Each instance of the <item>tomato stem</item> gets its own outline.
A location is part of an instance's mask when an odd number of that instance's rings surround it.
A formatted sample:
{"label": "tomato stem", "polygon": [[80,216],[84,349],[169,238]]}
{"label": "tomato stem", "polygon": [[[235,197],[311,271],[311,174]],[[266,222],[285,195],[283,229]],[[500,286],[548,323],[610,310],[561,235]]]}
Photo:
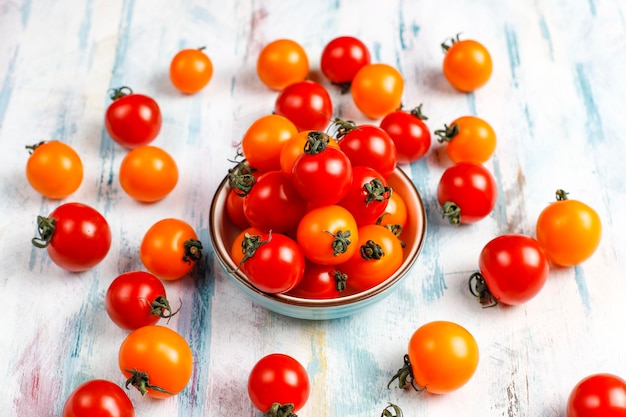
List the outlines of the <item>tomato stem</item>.
{"label": "tomato stem", "polygon": [[182,306],[182,301],[176,311],[172,311],[172,309],[169,302],[165,296],[157,296],[151,304],[151,310],[149,314],[159,316],[159,317],[168,319],[168,321],[175,315],[179,312]]}
{"label": "tomato stem", "polygon": [[228,179],[230,188],[235,192],[235,194],[241,197],[245,197],[250,191],[255,184],[256,180],[253,174],[254,170],[247,165],[244,161],[238,161],[235,167],[231,168],[228,172]]}
{"label": "tomato stem", "polygon": [[293,403],[282,404],[275,402],[277,403],[273,403],[269,410],[265,413],[265,417],[298,417],[293,411],[294,407],[295,407]]}
{"label": "tomato stem", "polygon": [[363,259],[368,260],[378,260],[382,258],[385,254],[381,246],[372,240],[368,240],[365,244],[360,247],[360,252]]}
{"label": "tomato stem", "polygon": [[446,53],[455,43],[460,41],[460,33],[457,33],[456,37],[452,37],[441,43],[441,47],[442,47],[444,53]]}
{"label": "tomato stem", "polygon": [[410,379],[410,384],[414,389],[416,391],[422,391],[426,389],[426,387],[422,387],[418,385],[414,378],[412,367],[409,358],[408,354],[404,354],[404,363],[403,367],[399,369],[389,382],[387,388],[390,389],[391,384],[398,378],[399,387],[403,389],[406,385]]}
{"label": "tomato stem", "polygon": [[471,275],[468,281],[469,289],[472,295],[478,298],[481,305],[485,308],[493,307],[498,305],[498,301],[491,293],[483,277],[480,273],[476,272]]}
{"label": "tomato stem", "polygon": [[308,133],[304,147],[304,153],[310,155],[315,155],[320,153],[324,151],[330,141],[330,137],[326,134],[322,132],[317,131],[313,131]]}
{"label": "tomato stem", "polygon": [[339,118],[335,118],[330,126],[336,128],[335,135],[334,135],[338,140],[353,130],[359,129],[355,122],[349,120],[345,121],[345,120]]}
{"label": "tomato stem", "polygon": [[368,183],[364,184],[363,188],[366,194],[365,200],[366,206],[373,201],[381,202],[385,200],[389,200],[392,195],[392,188],[388,186],[384,186],[382,182],[378,178],[374,178]]}
{"label": "tomato stem", "polygon": [[388,224],[384,226],[384,227],[391,231],[399,240],[402,247],[406,247],[406,243],[403,241],[399,239],[403,229],[401,225],[399,224]]}
{"label": "tomato stem", "polygon": [[386,408],[382,411],[381,416],[382,417],[403,417],[403,413],[401,409],[398,405],[389,402]]}
{"label": "tomato stem", "polygon": [[337,256],[346,252],[348,248],[348,246],[352,243],[350,238],[351,234],[350,230],[346,231],[338,230],[334,235],[331,231],[323,230],[332,236],[333,240],[331,245],[333,249],[333,255]]}
{"label": "tomato stem", "polygon": [[448,219],[450,224],[456,226],[460,225],[461,221],[460,217],[461,215],[461,210],[459,206],[455,203],[450,201],[446,201],[442,207],[442,217]]}
{"label": "tomato stem", "polygon": [[126,86],[121,86],[123,87],[109,89],[109,93],[110,97],[112,100],[116,100],[125,96],[133,93],[133,91],[130,87]]}
{"label": "tomato stem", "polygon": [[420,119],[421,120],[428,120],[428,117],[423,114],[422,111],[422,105],[424,104],[419,104],[419,105],[410,111],[410,114]]}
{"label": "tomato stem", "polygon": [[341,292],[345,290],[348,277],[347,274],[343,273],[338,270],[333,271],[333,273],[335,280],[335,287],[338,292]]}
{"label": "tomato stem", "polygon": [[38,232],[41,237],[34,237],[31,241],[34,246],[40,248],[45,248],[49,245],[54,234],[56,224],[56,220],[53,218],[48,218],[41,216],[37,216]]}
{"label": "tomato stem", "polygon": [[162,388],[149,383],[149,377],[147,373],[139,371],[136,368],[132,370],[125,369],[125,371],[130,373],[131,375],[126,381],[125,386],[126,390],[131,385],[138,389],[141,395],[145,395],[149,389],[156,391],[173,395],[173,393]]}
{"label": "tomato stem", "polygon": [[556,199],[557,201],[561,201],[568,200],[568,198],[567,196],[569,193],[561,189],[558,189],[556,192]]}
{"label": "tomato stem", "polygon": [[182,259],[185,262],[197,262],[201,260],[203,245],[199,240],[194,239],[190,239],[184,242],[184,255]]}
{"label": "tomato stem", "polygon": [[37,148],[45,143],[45,141],[40,141],[40,142],[34,145],[26,145],[25,147],[29,152],[29,154],[33,154],[33,153],[36,149]]}
{"label": "tomato stem", "polygon": [[459,126],[455,123],[450,126],[444,123],[444,128],[433,131],[438,137],[438,142],[441,143],[445,142],[449,142],[458,135],[460,130]]}
{"label": "tomato stem", "polygon": [[241,265],[254,255],[257,249],[262,245],[271,241],[272,237],[272,232],[270,229],[268,237],[266,240],[262,240],[262,235],[250,235],[249,233],[245,233],[241,245],[244,256],[241,261],[237,268],[238,270]]}

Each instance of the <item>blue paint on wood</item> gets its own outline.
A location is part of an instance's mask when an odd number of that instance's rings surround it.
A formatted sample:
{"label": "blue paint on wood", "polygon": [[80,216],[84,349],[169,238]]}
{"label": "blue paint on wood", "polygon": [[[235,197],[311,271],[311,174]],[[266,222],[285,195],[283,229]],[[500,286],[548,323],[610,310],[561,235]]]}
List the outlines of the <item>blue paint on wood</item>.
{"label": "blue paint on wood", "polygon": [[[87,42],[92,22],[93,10],[93,0],[88,0],[85,4],[85,12],[79,28],[78,38],[79,42],[79,47],[81,51],[86,51],[88,47],[88,43]],[[81,58],[85,55],[81,54]]]}
{"label": "blue paint on wood", "polygon": [[472,91],[472,93],[467,93],[466,96],[467,101],[470,114],[476,116],[477,116],[475,95]]}
{"label": "blue paint on wood", "polygon": [[21,14],[21,22],[23,27],[26,28],[29,20],[31,10],[32,2],[31,0],[25,0],[20,8]]}
{"label": "blue paint on wood", "polygon": [[505,27],[505,35],[508,55],[509,57],[509,64],[511,73],[511,77],[516,88],[519,87],[519,84],[517,71],[520,65],[520,59],[518,47],[517,37],[516,33],[514,29],[507,25]]}
{"label": "blue paint on wood", "polygon": [[4,78],[0,92],[0,128],[2,128],[4,119],[11,97],[14,87],[15,65],[19,50],[19,47],[16,47],[8,65],[7,73]]}
{"label": "blue paint on wood", "polygon": [[575,280],[579,295],[584,308],[585,313],[588,314],[590,310],[590,297],[585,277],[582,270],[578,265],[574,267]]}
{"label": "blue paint on wood", "polygon": [[595,1],[596,0],[589,0],[589,6],[590,12],[592,16],[596,16],[597,12]]}
{"label": "blue paint on wood", "polygon": [[544,17],[545,16],[541,16],[539,22],[540,29],[542,36],[548,45],[550,59],[554,62],[554,53],[552,41],[549,29],[546,21]]}
{"label": "blue paint on wood", "polygon": [[601,117],[594,98],[593,92],[583,65],[579,63],[576,66],[576,78],[578,82],[579,91],[584,104],[586,116],[587,116],[586,125],[586,129],[588,133],[589,142],[599,142],[604,141],[604,136]]}

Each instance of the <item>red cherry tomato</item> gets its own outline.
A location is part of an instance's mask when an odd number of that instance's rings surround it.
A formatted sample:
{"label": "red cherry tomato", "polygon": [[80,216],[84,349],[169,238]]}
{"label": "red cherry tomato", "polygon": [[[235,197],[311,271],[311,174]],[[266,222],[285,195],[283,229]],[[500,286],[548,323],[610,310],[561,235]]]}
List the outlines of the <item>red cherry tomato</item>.
{"label": "red cherry tomato", "polygon": [[106,219],[97,211],[91,207],[80,203],[66,203],[56,208],[48,217],[38,216],[37,221],[40,236],[32,239],[33,245],[40,248],[47,248],[47,252],[51,260],[60,267],[69,271],[76,272],[88,270],[103,260],[109,251],[111,244],[111,231]]}
{"label": "red cherry tomato", "polygon": [[363,42],[356,38],[349,36],[341,36],[332,40],[327,44],[322,52],[320,66],[322,73],[334,84],[349,88],[349,86],[357,72],[364,66],[370,63],[370,55],[369,51]]}
{"label": "red cherry tomato", "polygon": [[230,189],[227,196],[226,203],[226,209],[227,215],[230,221],[238,228],[242,230],[250,226],[249,222],[244,213],[243,208],[244,197],[240,196],[234,189]]}
{"label": "red cherry tomato", "polygon": [[274,113],[286,117],[296,126],[299,131],[312,130],[324,131],[328,127],[333,111],[332,101],[326,89],[321,85],[315,82],[307,80],[291,84],[281,91],[276,100]]}
{"label": "red cherry tomato", "polygon": [[445,55],[443,62],[443,72],[445,77],[453,87],[463,92],[472,92],[487,83],[491,76],[492,72],[492,59],[487,49],[479,42],[472,40],[460,40],[458,34],[457,37],[451,39],[451,46],[444,42],[442,45]]}
{"label": "red cherry tomato", "polygon": [[290,296],[309,299],[330,299],[339,297],[346,287],[346,282],[347,276],[340,271],[335,265],[322,265],[311,262],[307,262],[303,278],[298,285],[286,294]]}
{"label": "red cherry tomato", "polygon": [[353,177],[349,192],[338,204],[348,210],[354,217],[358,225],[362,225],[375,223],[384,212],[390,198],[393,193],[392,189],[388,185],[386,179],[373,169],[365,166],[353,166]]}
{"label": "red cherry tomato", "polygon": [[193,94],[199,91],[207,85],[211,79],[213,74],[213,67],[212,62],[208,56],[203,52],[204,47],[197,49],[184,49],[178,52],[173,58],[170,64],[169,74],[172,84],[180,91],[187,94]]}
{"label": "red cherry tomato", "polygon": [[177,312],[173,312],[167,299],[165,287],[157,277],[147,272],[141,271],[132,271],[120,275],[113,280],[109,286],[105,296],[105,308],[110,319],[121,328],[127,330],[134,330],[143,326],[155,324],[162,318],[170,318]]}
{"label": "red cherry tomato", "polygon": [[588,375],[577,383],[570,393],[567,404],[567,417],[626,417],[626,381],[618,376],[605,373]]}
{"label": "red cherry tomato", "polygon": [[463,162],[452,166],[445,170],[439,182],[437,190],[437,198],[444,217],[449,219],[450,224],[456,225],[474,223],[489,215],[495,205],[497,197],[497,188],[495,180],[489,171],[481,165]]}
{"label": "red cherry tomato", "polygon": [[86,381],[75,388],[65,401],[62,413],[62,417],[135,417],[134,407],[128,396],[121,387],[111,381],[99,379],[95,379]]}
{"label": "red cherry tomato", "polygon": [[240,265],[241,270],[246,274],[251,284],[260,290],[271,294],[287,292],[299,284],[304,274],[305,258],[298,244],[291,238],[283,234],[270,232],[257,235],[249,235],[244,237],[242,247],[246,256],[242,261]]}
{"label": "red cherry tomato", "polygon": [[374,169],[386,179],[390,177],[396,167],[397,159],[397,152],[393,139],[382,129],[373,125],[345,125],[346,122],[338,121],[339,129],[337,136],[340,148],[349,158],[353,166],[361,165],[370,167]]}
{"label": "red cherry tomato", "polygon": [[283,354],[273,353],[262,358],[253,366],[248,379],[248,392],[250,399],[257,409],[268,415],[291,415],[287,413],[278,413],[275,409],[273,414],[268,413],[272,407],[285,407],[290,404],[292,405],[291,411],[295,412],[301,409],[306,403],[310,394],[310,381],[305,368],[293,357]]}
{"label": "red cherry tomato", "polygon": [[142,145],[146,145],[153,141],[159,133],[162,125],[162,117],[160,109],[156,101],[150,97],[140,94],[133,93],[131,89],[127,87],[122,87],[117,89],[112,90],[111,97],[114,101],[109,106],[106,111],[105,120],[105,126],[107,131],[113,140],[125,148],[132,149]]}
{"label": "red cherry tomato", "polygon": [[543,288],[549,273],[549,259],[538,241],[528,236],[517,234],[507,234],[496,237],[485,245],[480,254],[479,261],[479,267],[480,273],[474,274],[470,278],[470,291],[480,299],[481,304],[488,306],[500,303],[511,305],[521,304],[533,298]]}
{"label": "red cherry tomato", "polygon": [[431,145],[431,136],[429,128],[424,121],[428,118],[421,113],[421,105],[409,112],[401,110],[397,110],[386,115],[381,121],[380,126],[391,138],[395,145],[397,153],[397,163],[411,163],[425,156]]}

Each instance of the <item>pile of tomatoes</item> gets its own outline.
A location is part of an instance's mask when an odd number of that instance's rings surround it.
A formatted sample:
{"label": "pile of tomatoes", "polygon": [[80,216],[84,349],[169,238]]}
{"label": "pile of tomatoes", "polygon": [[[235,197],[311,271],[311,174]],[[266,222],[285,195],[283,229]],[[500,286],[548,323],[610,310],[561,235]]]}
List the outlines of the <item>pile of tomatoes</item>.
{"label": "pile of tomatoes", "polygon": [[[241,153],[228,173],[230,189],[225,208],[230,219],[241,231],[231,246],[232,259],[256,287],[268,293],[285,293],[304,298],[332,298],[373,288],[393,274],[403,262],[402,230],[407,218],[406,203],[387,183],[398,164],[410,164],[425,156],[431,147],[431,136],[421,105],[409,110],[401,109],[404,79],[394,66],[371,62],[369,51],[359,39],[345,36],[331,40],[324,49],[319,64],[325,77],[345,93],[350,93],[354,104],[365,116],[380,123],[358,124],[333,117],[333,103],[326,88],[309,79],[309,61],[305,50],[295,41],[282,38],[265,46],[257,59],[257,73],[262,83],[278,93],[273,112],[252,122],[241,140]],[[147,231],[137,253],[147,271],[131,271],[114,278],[105,296],[105,308],[113,323],[130,332],[120,346],[118,363],[127,385],[155,398],[168,398],[187,386],[193,367],[192,349],[182,336],[157,322],[179,312],[168,301],[163,281],[180,279],[202,264],[202,246],[191,226],[179,219],[162,219]],[[601,237],[601,221],[593,209],[559,189],[556,202],[546,207],[537,220],[536,237],[509,234],[495,237],[480,252],[479,271],[469,278],[470,291],[486,305],[524,303],[536,295],[544,285],[551,265],[576,266],[594,253]],[[133,199],[146,203],[156,203],[171,193],[178,181],[176,162],[167,152],[151,144],[160,132],[162,117],[156,100],[123,87],[112,90],[104,124],[110,138],[128,151],[119,170],[120,187]],[[436,193],[441,216],[457,227],[479,221],[491,213],[497,202],[497,184],[485,165],[496,149],[496,134],[487,121],[475,116],[462,116],[435,132],[453,164],[443,172]],[[456,390],[469,381],[478,366],[479,348],[472,334],[457,323],[436,320],[417,329],[410,339],[403,366],[389,381],[440,394]],[[45,248],[54,264],[70,271],[83,271],[94,267],[107,256],[113,238],[105,217],[83,203],[64,203],[47,216],[37,217],[39,236],[32,239],[35,246]],[[249,374],[248,391],[251,402],[267,416],[292,415],[306,404],[311,389],[305,369],[296,359],[277,353],[261,358]],[[70,196],[82,183],[83,169],[79,155],[65,144],[53,140],[28,147],[31,153],[25,173],[34,190],[53,200]],[[456,37],[443,44],[443,75],[460,92],[472,92],[489,81],[492,69],[491,57],[481,43]],[[134,416],[134,408],[127,394],[115,383],[94,378],[78,386],[66,400],[63,417]],[[607,392],[617,392],[626,399],[626,381],[604,373],[584,380],[572,391],[567,408],[568,417],[593,417],[626,410],[626,400],[614,405]],[[195,94],[210,82],[213,70],[211,61],[201,48],[183,50],[173,58],[170,68],[170,82],[184,94]],[[400,408],[391,404],[382,415],[401,414]]]}

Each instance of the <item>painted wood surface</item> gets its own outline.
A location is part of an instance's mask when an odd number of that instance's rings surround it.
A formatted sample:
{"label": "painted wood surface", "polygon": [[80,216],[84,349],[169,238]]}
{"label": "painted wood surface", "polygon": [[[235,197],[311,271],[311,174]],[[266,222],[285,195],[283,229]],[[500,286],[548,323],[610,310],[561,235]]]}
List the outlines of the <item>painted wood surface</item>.
{"label": "painted wood surface", "polygon": [[[248,371],[261,356],[275,352],[289,353],[304,364],[312,380],[312,396],[300,416],[378,416],[389,401],[400,405],[407,416],[528,416],[565,417],[565,401],[575,383],[591,373],[610,372],[626,377],[626,304],[625,171],[623,99],[626,89],[625,4],[619,0],[527,1],[474,0],[416,1],[312,1],[88,0],[84,1],[2,0],[0,4],[0,325],[1,412],[3,416],[59,416],[66,396],[85,379],[106,378],[123,385],[116,352],[127,333],[111,323],[103,308],[104,294],[113,278],[123,272],[142,268],[137,248],[148,226],[165,217],[181,217],[198,230],[210,271],[167,284],[169,298],[183,301],[182,311],[168,323],[189,341],[196,361],[191,382],[181,394],[168,400],[153,400],[130,391],[138,416],[258,416],[245,393]],[[486,166],[496,175],[499,193],[497,206],[490,218],[468,227],[452,228],[439,217],[434,194],[440,174],[450,164],[436,141],[426,158],[406,167],[427,205],[428,234],[424,250],[409,278],[384,303],[351,317],[325,322],[302,321],[279,316],[253,304],[230,282],[214,259],[207,230],[209,203],[244,131],[254,119],[271,112],[276,95],[261,84],[255,73],[256,56],[265,43],[285,36],[300,42],[309,54],[314,77],[330,88],[336,115],[367,123],[348,97],[331,88],[319,75],[319,55],[328,40],[344,34],[360,37],[369,47],[374,61],[395,65],[407,79],[403,102],[409,107],[422,102],[432,131],[462,115],[475,114],[489,121],[498,134],[498,150]],[[597,254],[576,268],[554,268],[544,290],[526,305],[483,310],[466,290],[467,277],[476,270],[479,251],[493,237],[510,231],[534,235],[535,220],[559,187],[598,210],[605,229]],[[85,165],[85,178],[79,190],[67,200],[91,204],[105,215],[113,231],[113,247],[104,262],[88,272],[73,275],[60,269],[29,242],[36,232],[36,215],[47,215],[61,202],[44,199],[28,186],[24,173],[27,145],[51,138],[67,142],[79,152]],[[137,204],[121,190],[116,172],[126,151],[113,143],[102,127],[108,89],[124,85],[156,98],[164,114],[164,125],[154,144],[173,154],[182,175],[178,186],[165,200],[151,205]],[[453,320],[474,333],[482,354],[476,376],[462,389],[442,397],[387,387],[387,382],[401,365],[410,335],[420,324],[439,319]],[[457,33],[483,42],[490,50],[496,67],[487,86],[470,95],[454,91],[441,76],[441,42]],[[180,48],[203,46],[216,68],[210,86],[195,96],[183,96],[170,85],[167,74],[170,59]]]}

